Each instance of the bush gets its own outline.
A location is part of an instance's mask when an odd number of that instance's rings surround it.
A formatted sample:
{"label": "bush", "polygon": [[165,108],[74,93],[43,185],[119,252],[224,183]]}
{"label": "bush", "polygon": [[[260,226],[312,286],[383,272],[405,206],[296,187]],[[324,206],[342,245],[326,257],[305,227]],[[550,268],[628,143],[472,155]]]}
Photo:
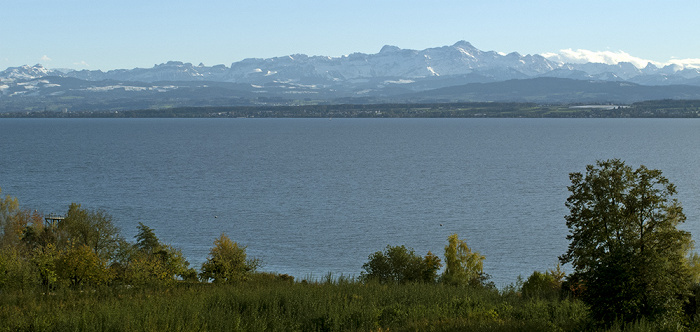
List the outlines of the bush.
{"label": "bush", "polygon": [[57,275],[63,281],[72,286],[77,286],[86,285],[97,286],[107,284],[112,278],[111,272],[107,267],[105,261],[100,258],[94,251],[85,245],[72,245],[69,249],[61,252],[57,258],[55,266]]}
{"label": "bush", "polygon": [[538,271],[534,271],[532,275],[525,281],[522,287],[522,297],[529,298],[555,299],[559,297],[561,286],[550,273],[542,273]]}
{"label": "bush", "polygon": [[12,247],[0,248],[0,290],[11,289],[24,289],[39,284],[40,280],[39,273],[36,267],[24,258],[16,248]]}
{"label": "bush", "polygon": [[112,268],[122,282],[137,285],[151,285],[173,283],[177,277],[190,281],[196,280],[196,270],[189,268],[189,263],[184,257],[181,251],[169,245],[161,243],[151,228],[139,222],[139,231],[136,236],[137,243],[132,245],[124,241],[118,243],[114,261]]}
{"label": "bush", "polygon": [[231,241],[224,233],[219,238],[214,241],[214,246],[211,250],[208,259],[202,266],[201,278],[205,281],[212,279],[216,282],[232,282],[246,280],[252,272],[256,270],[260,262],[256,259],[247,259],[246,246],[240,246],[235,242]]}
{"label": "bush", "polygon": [[459,239],[457,234],[453,234],[448,237],[448,244],[445,248],[445,258],[446,268],[441,278],[441,282],[454,285],[481,285],[489,278],[483,271],[483,260],[486,258],[477,252],[473,252],[467,245],[465,241]]}
{"label": "bush", "polygon": [[360,277],[364,282],[373,281],[377,281],[380,283],[397,283],[420,282],[435,282],[437,276],[437,272],[441,266],[440,258],[428,252],[424,258],[416,254],[413,249],[409,249],[403,246],[387,246],[384,252],[379,251],[374,253],[369,256],[369,261],[363,265],[363,271]]}

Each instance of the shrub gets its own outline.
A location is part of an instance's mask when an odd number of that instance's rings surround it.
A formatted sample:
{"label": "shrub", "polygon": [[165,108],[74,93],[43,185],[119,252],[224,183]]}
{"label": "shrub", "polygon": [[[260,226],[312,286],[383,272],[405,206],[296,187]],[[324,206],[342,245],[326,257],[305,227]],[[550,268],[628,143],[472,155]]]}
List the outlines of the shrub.
{"label": "shrub", "polygon": [[363,265],[363,271],[360,277],[362,281],[377,281],[381,283],[433,282],[435,282],[437,276],[437,272],[441,266],[440,259],[429,251],[424,258],[416,254],[413,249],[409,249],[403,246],[387,246],[383,252],[379,251],[374,253],[369,256],[369,261]]}
{"label": "shrub", "polygon": [[446,268],[441,278],[442,282],[455,285],[481,285],[489,278],[483,271],[483,260],[486,258],[477,252],[473,252],[467,245],[465,241],[459,239],[457,234],[453,234],[448,237],[448,244],[445,248],[445,260]]}
{"label": "shrub", "polygon": [[224,233],[219,238],[214,241],[214,246],[211,250],[206,262],[202,266],[200,277],[204,280],[212,279],[216,282],[232,282],[246,280],[250,273],[254,272],[259,266],[259,261],[256,259],[247,259],[246,246],[240,246],[235,242],[231,241]]}

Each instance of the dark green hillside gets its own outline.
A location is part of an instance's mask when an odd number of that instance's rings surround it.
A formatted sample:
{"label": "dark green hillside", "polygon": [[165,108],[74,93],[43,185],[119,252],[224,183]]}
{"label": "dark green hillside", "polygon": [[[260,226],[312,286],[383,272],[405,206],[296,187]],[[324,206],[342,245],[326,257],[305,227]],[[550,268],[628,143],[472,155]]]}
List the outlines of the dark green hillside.
{"label": "dark green hillside", "polygon": [[[0,113],[0,117],[77,118],[97,117],[102,118],[285,118],[695,118],[700,117],[700,100],[674,100],[667,99],[639,102],[628,105],[545,104],[506,102],[418,103],[405,104],[399,103],[369,104],[333,104],[286,106],[222,106],[200,107],[179,107],[152,109],[108,111],[57,112],[52,110],[17,113]],[[139,101],[129,101],[135,103]]]}
{"label": "dark green hillside", "polygon": [[593,81],[558,78],[534,78],[536,79],[513,80],[490,83],[474,83],[426,91],[405,96],[407,100],[415,102],[456,102],[479,101],[501,101],[569,104],[573,103],[608,103],[627,104],[646,100],[667,99],[700,99],[700,87],[685,85],[661,86],[647,86],[624,82]]}

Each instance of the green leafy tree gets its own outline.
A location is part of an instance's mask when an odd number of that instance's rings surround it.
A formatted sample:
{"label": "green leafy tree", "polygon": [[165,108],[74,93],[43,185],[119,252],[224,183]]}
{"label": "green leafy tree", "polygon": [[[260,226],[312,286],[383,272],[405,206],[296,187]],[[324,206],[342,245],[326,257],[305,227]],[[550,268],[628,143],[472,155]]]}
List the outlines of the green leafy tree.
{"label": "green leafy tree", "polygon": [[486,258],[477,252],[473,252],[468,246],[464,240],[460,240],[457,234],[453,234],[448,237],[448,244],[445,248],[445,270],[441,278],[442,282],[455,285],[480,285],[489,278],[483,271],[483,260]]}
{"label": "green leafy tree", "polygon": [[16,210],[6,221],[4,227],[4,231],[0,237],[0,246],[9,246],[24,250],[33,248],[37,245],[42,245],[47,240],[51,239],[50,233],[44,234],[45,230],[43,222],[43,217],[35,211],[31,212],[24,210]]}
{"label": "green leafy tree", "polygon": [[204,280],[213,279],[216,283],[227,282],[233,282],[245,280],[258,268],[260,263],[257,259],[247,259],[246,246],[240,246],[228,238],[225,234],[221,234],[221,236],[214,241],[214,246],[211,250],[206,262],[202,265],[200,277]]}
{"label": "green leafy tree", "polygon": [[565,217],[570,233],[567,237],[570,242],[567,252],[560,257],[561,263],[571,263],[575,272],[569,279],[576,280],[582,287],[581,297],[590,305],[592,318],[606,325],[618,319],[629,322],[642,318],[672,320],[681,314],[683,295],[687,294],[690,278],[686,257],[691,246],[691,234],[676,227],[686,219],[679,202],[672,197],[676,192],[675,186],[666,179],[659,170],[654,170],[641,166],[635,170],[618,159],[602,161],[586,166],[586,173],[570,173],[571,184],[568,188],[571,194],[566,203],[570,213]]}
{"label": "green leafy tree", "polygon": [[112,273],[107,267],[106,262],[91,248],[84,244],[74,245],[65,250],[61,251],[56,260],[56,276],[63,282],[73,287],[77,287],[85,285],[95,286],[107,284],[112,278]]}
{"label": "green leafy tree", "polygon": [[550,270],[544,273],[535,270],[532,275],[524,282],[521,289],[523,297],[528,298],[540,298],[552,300],[559,298],[562,288],[563,280],[565,276],[564,272],[561,269],[560,265],[558,264],[555,270]]}
{"label": "green leafy tree", "polygon": [[[6,195],[4,198],[0,195],[0,241],[0,245],[8,245],[8,242],[13,242],[13,238],[18,236],[20,234],[15,234],[14,230],[16,222],[16,216],[20,211],[18,201],[16,198]],[[0,194],[3,193],[0,188]]]}
{"label": "green leafy tree", "polygon": [[30,288],[40,283],[40,279],[38,269],[30,262],[26,258],[17,247],[5,246],[0,248],[0,291],[8,289],[21,289]]}
{"label": "green leafy tree", "polygon": [[56,270],[56,261],[59,256],[59,252],[52,243],[42,247],[38,247],[33,250],[29,261],[38,269],[41,285],[47,288],[51,288],[56,286],[58,281]]}
{"label": "green leafy tree", "polygon": [[383,252],[379,251],[374,253],[369,256],[369,261],[363,265],[363,271],[361,274],[361,279],[366,282],[371,281],[376,281],[380,283],[398,283],[421,282],[434,282],[437,276],[437,272],[442,265],[439,258],[430,252],[424,257],[417,255],[413,249],[409,249],[402,245],[400,246],[387,246]]}
{"label": "green leafy tree", "polygon": [[435,282],[438,278],[438,272],[442,266],[441,260],[438,256],[433,254],[433,253],[429,251],[422,259],[421,277],[421,281],[430,283]]}
{"label": "green leafy tree", "polygon": [[137,225],[138,232],[135,237],[137,241],[136,246],[140,251],[148,253],[153,253],[160,249],[161,244],[154,231],[149,227],[140,222],[138,226]]}
{"label": "green leafy tree", "polygon": [[[4,226],[8,219],[12,217],[19,209],[18,199],[7,195],[4,198],[0,195],[0,226]],[[1,233],[5,228],[0,228]],[[2,193],[1,187],[0,189],[0,194]]]}
{"label": "green leafy tree", "polygon": [[112,268],[119,278],[126,282],[134,284],[154,284],[174,282],[177,277],[185,279],[195,279],[196,273],[193,269],[189,268],[189,263],[185,258],[181,251],[169,245],[162,243],[157,237],[151,228],[139,222],[138,231],[136,236],[137,242],[134,246],[129,246],[123,242],[118,243],[118,249],[115,256],[115,261]]}
{"label": "green leafy tree", "polygon": [[687,258],[688,269],[691,276],[691,284],[700,284],[700,255],[696,252],[690,252]]}
{"label": "green leafy tree", "polygon": [[82,208],[80,204],[72,203],[64,219],[57,225],[58,229],[58,235],[59,247],[63,249],[68,249],[73,245],[85,245],[91,249],[102,259],[106,261],[111,260],[118,246],[120,237],[118,228],[113,224],[111,216],[102,210],[89,210]]}

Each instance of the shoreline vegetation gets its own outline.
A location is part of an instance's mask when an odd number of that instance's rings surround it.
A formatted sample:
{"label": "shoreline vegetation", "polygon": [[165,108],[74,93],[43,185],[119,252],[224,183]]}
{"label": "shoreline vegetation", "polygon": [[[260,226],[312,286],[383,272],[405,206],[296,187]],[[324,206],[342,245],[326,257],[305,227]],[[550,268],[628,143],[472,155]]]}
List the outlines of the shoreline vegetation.
{"label": "shoreline vegetation", "polygon": [[577,104],[553,104],[549,105],[533,103],[503,102],[432,103],[370,104],[317,104],[290,106],[280,105],[272,106],[186,107],[169,108],[165,107],[139,110],[83,111],[70,111],[66,109],[61,111],[0,112],[0,118],[700,118],[700,100],[655,100],[634,103],[630,105],[602,104],[591,105]]}
{"label": "shoreline vegetation", "polygon": [[179,250],[159,240],[155,231],[140,222],[134,243],[123,238],[105,211],[85,209],[73,202],[65,215],[44,215],[21,208],[17,199],[8,195],[0,199],[0,331],[266,331],[600,331],[659,331],[700,330],[698,299],[700,295],[700,255],[691,252],[690,234],[675,227],[686,220],[679,202],[672,198],[676,188],[658,171],[641,166],[637,171],[614,159],[587,166],[587,174],[571,173],[571,196],[566,202],[572,213],[566,217],[571,233],[569,251],[559,259],[564,263],[571,262],[575,271],[567,275],[559,265],[545,272],[537,271],[500,290],[494,286],[483,269],[483,257],[455,234],[448,237],[442,258],[430,252],[422,256],[400,244],[370,254],[357,279],[329,274],[316,280],[297,280],[284,274],[257,271],[261,262],[246,255],[246,248],[223,234],[214,241],[208,256],[198,271],[192,268]]}

